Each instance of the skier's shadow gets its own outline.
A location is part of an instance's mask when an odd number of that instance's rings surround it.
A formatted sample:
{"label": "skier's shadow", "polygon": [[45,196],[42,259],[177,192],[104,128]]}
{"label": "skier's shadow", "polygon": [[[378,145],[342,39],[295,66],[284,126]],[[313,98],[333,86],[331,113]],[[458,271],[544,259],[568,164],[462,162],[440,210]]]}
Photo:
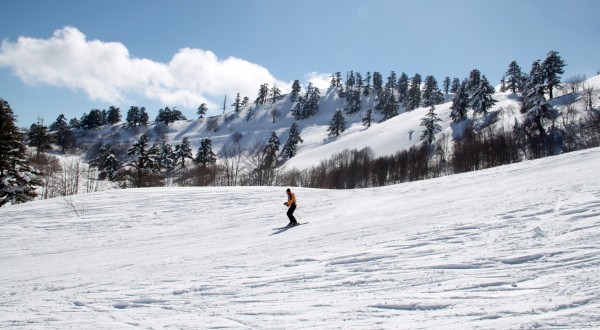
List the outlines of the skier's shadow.
{"label": "skier's shadow", "polygon": [[281,227],[283,228],[274,229],[277,230],[268,236],[272,236],[275,235],[280,234],[294,227]]}

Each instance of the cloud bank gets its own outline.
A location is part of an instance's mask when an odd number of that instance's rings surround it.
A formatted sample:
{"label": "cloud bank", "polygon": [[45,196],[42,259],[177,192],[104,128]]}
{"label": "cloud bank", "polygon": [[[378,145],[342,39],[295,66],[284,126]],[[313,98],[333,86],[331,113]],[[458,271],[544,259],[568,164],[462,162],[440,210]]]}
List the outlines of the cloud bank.
{"label": "cloud bank", "polygon": [[267,69],[256,64],[234,57],[219,59],[213,52],[200,49],[184,48],[179,50],[168,63],[161,63],[149,59],[132,57],[126,47],[118,42],[105,42],[97,40],[87,40],[86,36],[75,27],[65,27],[55,31],[50,39],[38,39],[26,37],[19,37],[16,42],[3,41],[0,47],[0,67],[8,67],[24,82],[31,85],[48,85],[68,88],[72,90],[85,93],[91,100],[107,102],[112,104],[139,105],[145,99],[159,102],[167,106],[182,106],[188,108],[196,108],[204,102],[211,106],[219,106],[211,100],[221,100],[227,94],[231,100],[236,93],[253,98],[262,83],[277,84],[282,91],[290,90],[290,83],[277,80]]}

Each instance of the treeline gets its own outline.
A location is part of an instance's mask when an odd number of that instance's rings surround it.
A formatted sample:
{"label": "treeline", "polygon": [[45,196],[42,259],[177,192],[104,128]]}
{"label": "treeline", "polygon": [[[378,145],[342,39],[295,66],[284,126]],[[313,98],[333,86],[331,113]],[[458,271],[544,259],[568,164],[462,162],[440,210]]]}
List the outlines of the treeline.
{"label": "treeline", "polygon": [[560,129],[551,128],[547,137],[527,133],[525,127],[517,124],[511,130],[495,129],[490,126],[480,130],[476,130],[471,119],[460,138],[443,137],[434,144],[421,144],[388,156],[374,157],[373,151],[369,147],[358,150],[345,150],[311,168],[300,170],[295,169],[280,174],[279,183],[283,185],[333,189],[344,189],[373,187],[427,179],[448,175],[479,170],[518,162],[528,159],[535,159],[572,151],[600,146],[600,110],[591,110],[578,122],[572,122]]}

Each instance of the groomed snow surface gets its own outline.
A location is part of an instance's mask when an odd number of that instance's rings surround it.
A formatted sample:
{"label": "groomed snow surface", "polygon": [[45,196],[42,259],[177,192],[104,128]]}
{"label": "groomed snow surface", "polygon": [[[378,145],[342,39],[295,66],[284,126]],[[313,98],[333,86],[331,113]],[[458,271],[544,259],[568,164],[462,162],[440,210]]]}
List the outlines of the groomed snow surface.
{"label": "groomed snow surface", "polygon": [[4,207],[0,209],[0,328],[105,329],[151,328],[204,329],[343,329],[496,328],[500,329],[541,328],[600,328],[600,149],[589,150],[481,171],[379,188],[341,191],[293,188],[300,203],[296,214],[307,224],[284,231],[272,230],[288,223],[285,214],[285,187],[160,188],[115,190]]}

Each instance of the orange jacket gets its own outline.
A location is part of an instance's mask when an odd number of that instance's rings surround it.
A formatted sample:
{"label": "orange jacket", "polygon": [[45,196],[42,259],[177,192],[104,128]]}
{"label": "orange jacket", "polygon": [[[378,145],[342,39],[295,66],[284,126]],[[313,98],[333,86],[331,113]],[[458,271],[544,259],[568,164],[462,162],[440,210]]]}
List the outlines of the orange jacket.
{"label": "orange jacket", "polygon": [[295,199],[295,194],[290,192],[288,195],[288,197],[287,206],[290,207],[293,205],[296,205],[297,207],[296,197]]}

